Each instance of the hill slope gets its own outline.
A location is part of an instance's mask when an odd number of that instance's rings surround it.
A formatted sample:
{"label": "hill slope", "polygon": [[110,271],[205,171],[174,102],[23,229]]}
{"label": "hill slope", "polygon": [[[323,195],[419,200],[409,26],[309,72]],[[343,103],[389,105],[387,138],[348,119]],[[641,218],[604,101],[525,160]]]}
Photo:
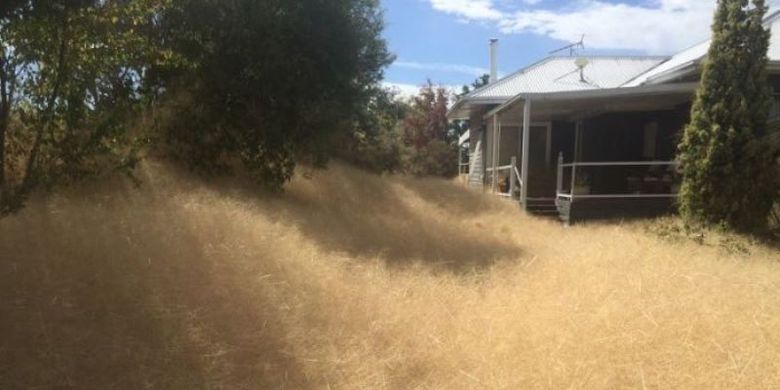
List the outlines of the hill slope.
{"label": "hill slope", "polygon": [[768,388],[780,384],[780,254],[766,247],[750,246],[750,255],[731,254],[715,247],[665,241],[634,226],[599,225],[564,228],[554,222],[527,218],[513,204],[489,198],[441,180],[373,176],[338,164],[309,180],[298,177],[283,196],[262,195],[229,179],[205,184],[160,163],[149,163],[143,167],[141,189],[119,180],[87,185],[36,201],[21,213],[0,222],[0,388],[291,388],[434,388],[438,389],[597,388]]}

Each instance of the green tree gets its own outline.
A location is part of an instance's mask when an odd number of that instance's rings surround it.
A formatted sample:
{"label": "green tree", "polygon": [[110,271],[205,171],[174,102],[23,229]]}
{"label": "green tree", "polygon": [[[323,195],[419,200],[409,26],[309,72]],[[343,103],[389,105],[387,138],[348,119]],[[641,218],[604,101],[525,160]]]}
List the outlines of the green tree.
{"label": "green tree", "polygon": [[770,33],[762,24],[767,8],[763,0],[753,0],[750,8],[747,0],[719,0],[713,27],[713,38],[704,67],[700,85],[693,104],[690,124],[685,129],[679,156],[683,173],[683,185],[681,191],[681,212],[690,221],[724,225],[734,229],[747,230],[765,227],[774,196],[774,161],[766,145],[762,143],[750,153],[745,152],[748,145],[763,137],[767,131],[767,121],[771,97],[766,77],[767,55]]}
{"label": "green tree", "polygon": [[197,170],[208,173],[224,173],[238,162],[261,183],[273,189],[279,189],[290,178],[297,163],[303,161],[319,167],[324,164],[330,152],[330,140],[338,135],[351,132],[356,118],[369,104],[383,75],[383,69],[392,59],[381,36],[383,21],[377,0],[175,0],[173,9],[164,16],[164,43],[184,57],[186,66],[156,69],[165,99],[173,114],[163,128],[168,152]]}
{"label": "green tree", "polygon": [[353,132],[336,137],[332,142],[333,154],[359,167],[376,172],[400,172],[405,169],[408,152],[403,140],[403,131],[401,125],[409,109],[408,104],[397,97],[396,93],[390,90],[381,88],[376,91],[363,112],[356,119]]}
{"label": "green tree", "polygon": [[461,94],[458,95],[457,98],[461,98],[471,92],[489,84],[490,76],[489,74],[483,74],[477,78],[469,85],[463,85],[461,90]]}
{"label": "green tree", "polygon": [[19,78],[18,70],[19,64],[12,46],[10,45],[8,29],[10,25],[18,20],[27,7],[26,0],[17,0],[0,3],[0,213],[5,209],[4,205],[8,196],[8,191],[6,183],[6,161],[7,135],[11,120],[11,109],[14,104]]}
{"label": "green tree", "polygon": [[[489,84],[490,76],[489,74],[483,74],[477,78],[469,85],[462,85],[462,93],[457,95],[455,99],[460,99],[471,92]],[[451,128],[459,135],[461,135],[470,128],[470,120],[455,120],[450,123]]]}
{"label": "green tree", "polygon": [[164,0],[130,0],[109,2],[98,0],[52,0],[48,1],[16,1],[14,7],[1,8],[0,29],[2,92],[0,134],[0,206],[3,212],[19,208],[28,194],[36,188],[66,183],[118,169],[128,172],[136,162],[137,147],[131,129],[133,119],[138,113],[141,79],[157,54],[141,31],[155,20],[165,5]]}

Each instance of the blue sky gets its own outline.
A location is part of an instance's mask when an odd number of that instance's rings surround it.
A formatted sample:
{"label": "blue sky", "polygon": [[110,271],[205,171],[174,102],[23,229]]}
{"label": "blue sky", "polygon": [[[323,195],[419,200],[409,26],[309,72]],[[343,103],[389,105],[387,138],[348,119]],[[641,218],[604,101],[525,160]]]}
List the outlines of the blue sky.
{"label": "blue sky", "polygon": [[671,54],[707,38],[716,0],[382,0],[385,13],[386,29],[384,35],[392,52],[398,56],[397,61],[386,71],[386,83],[395,86],[404,93],[410,93],[429,78],[435,83],[454,87],[469,83],[488,68],[488,38],[495,37],[500,38],[499,59],[499,74],[505,74],[517,70],[548,55],[550,51],[577,40],[584,33],[587,50],[582,54]]}

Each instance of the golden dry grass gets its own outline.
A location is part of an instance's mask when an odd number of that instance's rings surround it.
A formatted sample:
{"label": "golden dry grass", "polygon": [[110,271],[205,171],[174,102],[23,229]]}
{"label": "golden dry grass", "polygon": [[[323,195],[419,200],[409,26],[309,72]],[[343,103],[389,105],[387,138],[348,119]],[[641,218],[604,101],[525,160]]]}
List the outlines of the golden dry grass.
{"label": "golden dry grass", "polygon": [[231,180],[203,183],[160,163],[147,163],[142,170],[145,185],[139,190],[120,180],[87,185],[34,201],[24,212],[0,221],[0,388],[309,389],[599,389],[642,388],[757,389],[780,388],[780,253],[770,248],[749,244],[750,255],[733,254],[720,248],[664,240],[635,225],[602,224],[564,228],[556,222],[525,217],[513,204],[483,196],[442,180],[373,176],[338,164],[310,180],[296,178],[284,196],[262,195]]}

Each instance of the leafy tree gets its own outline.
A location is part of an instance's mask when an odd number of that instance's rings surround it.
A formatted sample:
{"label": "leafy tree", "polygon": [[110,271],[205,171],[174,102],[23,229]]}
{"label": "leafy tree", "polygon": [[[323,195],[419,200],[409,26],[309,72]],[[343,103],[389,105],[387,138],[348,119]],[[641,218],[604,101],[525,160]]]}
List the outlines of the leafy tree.
{"label": "leafy tree", "polygon": [[480,88],[489,84],[490,76],[489,74],[483,74],[474,80],[470,85],[466,85],[462,86],[462,93],[457,96],[460,98],[475,90]]}
{"label": "leafy tree", "polygon": [[330,151],[329,140],[352,131],[356,117],[373,98],[384,68],[392,60],[380,35],[384,25],[377,0],[174,0],[174,7],[164,16],[163,43],[184,58],[183,66],[156,68],[155,73],[165,100],[173,113],[164,130],[168,151],[198,171],[214,174],[228,172],[232,163],[240,163],[261,183],[278,190],[291,176],[297,162],[304,161],[317,166],[323,165]]}
{"label": "leafy tree", "polygon": [[337,138],[333,141],[334,154],[359,167],[376,172],[402,172],[406,167],[407,148],[404,144],[401,124],[409,109],[408,104],[396,96],[395,92],[385,89],[377,89],[366,108],[358,117],[355,123],[354,131]]}
{"label": "leafy tree", "polygon": [[4,7],[0,16],[0,38],[2,54],[2,91],[0,135],[0,207],[4,211],[14,210],[21,206],[25,197],[35,188],[66,183],[118,169],[128,172],[135,165],[137,148],[130,130],[140,102],[140,79],[157,54],[140,31],[153,21],[165,5],[164,0],[131,0],[107,2],[100,0],[52,0],[48,1],[16,1],[14,7]]}
{"label": "leafy tree", "polygon": [[412,98],[410,110],[403,122],[405,144],[411,147],[411,155],[408,170],[412,173],[421,175],[454,176],[457,172],[458,154],[457,143],[459,135],[455,128],[450,126],[447,119],[447,112],[449,100],[449,93],[442,87],[435,88],[429,80],[420,90],[419,94]]}
{"label": "leafy tree", "polygon": [[764,227],[775,195],[773,158],[765,143],[759,144],[751,154],[745,152],[747,146],[767,133],[767,121],[771,97],[766,77],[767,55],[770,33],[761,22],[767,10],[764,0],[753,0],[750,8],[747,0],[719,0],[715,16],[712,41],[704,67],[701,82],[692,107],[691,122],[686,128],[679,148],[684,180],[681,192],[681,212],[690,221],[720,224],[737,229],[746,230]]}
{"label": "leafy tree", "polygon": [[22,0],[3,2],[0,6],[0,213],[3,210],[8,191],[6,187],[6,152],[7,144],[6,140],[11,120],[11,109],[13,105],[19,80],[19,74],[17,73],[18,63],[12,46],[9,45],[9,39],[8,27],[19,19],[21,13],[26,10],[27,3]]}
{"label": "leafy tree", "polygon": [[[462,93],[457,95],[455,99],[460,99],[471,92],[489,84],[490,76],[489,74],[484,74],[474,80],[470,85],[462,85]],[[470,120],[455,120],[450,123],[453,131],[460,135],[470,128]]]}

